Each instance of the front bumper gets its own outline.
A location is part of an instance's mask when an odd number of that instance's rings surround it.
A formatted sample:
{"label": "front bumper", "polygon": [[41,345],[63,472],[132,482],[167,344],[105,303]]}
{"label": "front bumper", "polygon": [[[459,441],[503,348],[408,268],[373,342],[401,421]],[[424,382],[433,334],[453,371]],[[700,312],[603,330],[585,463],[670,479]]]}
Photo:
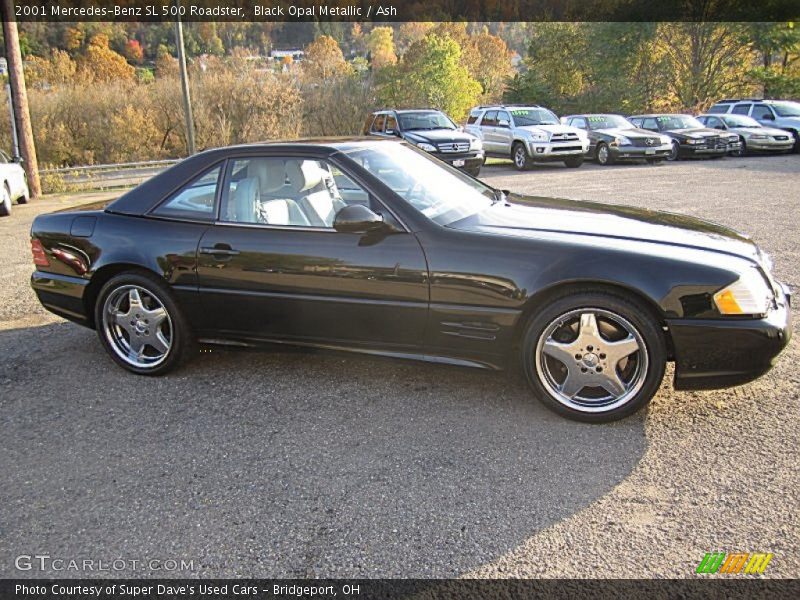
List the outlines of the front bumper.
{"label": "front bumper", "polygon": [[471,171],[478,169],[484,164],[484,154],[482,151],[476,152],[474,151],[469,153],[460,153],[456,154],[452,153],[432,152],[431,155],[453,166],[462,170]]}
{"label": "front bumper", "polygon": [[764,152],[782,152],[791,150],[794,145],[794,139],[790,137],[788,140],[782,141],[770,139],[764,140],[749,140],[746,142],[748,150]]}
{"label": "front bumper", "polygon": [[671,152],[671,144],[665,144],[660,146],[642,147],[629,145],[617,146],[609,146],[610,151],[615,160],[640,160],[658,158],[667,158]]}
{"label": "front bumper", "polygon": [[671,334],[675,357],[675,372],[674,387],[678,390],[718,389],[747,383],[763,375],[771,369],[778,355],[788,344],[792,336],[791,297],[788,289],[783,288],[784,300],[763,319],[715,319],[711,320],[681,319],[668,320],[667,324]]}
{"label": "front bumper", "polygon": [[583,156],[589,149],[589,144],[588,140],[579,140],[574,141],[558,142],[527,142],[529,157],[535,162],[562,161],[567,158]]}
{"label": "front bumper", "polygon": [[698,157],[707,156],[723,156],[731,150],[726,142],[725,145],[709,147],[703,144],[692,145],[688,144],[680,144],[679,153],[681,156],[690,157],[694,156]]}

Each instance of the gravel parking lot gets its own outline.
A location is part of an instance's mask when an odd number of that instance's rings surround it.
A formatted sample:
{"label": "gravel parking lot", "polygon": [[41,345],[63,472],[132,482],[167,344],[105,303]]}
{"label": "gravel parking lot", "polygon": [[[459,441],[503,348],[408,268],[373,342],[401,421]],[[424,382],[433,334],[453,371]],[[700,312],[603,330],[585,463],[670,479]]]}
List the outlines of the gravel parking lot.
{"label": "gravel parking lot", "polygon": [[[647,412],[612,425],[582,425],[555,417],[532,399],[520,375],[343,355],[280,350],[259,352],[206,351],[175,375],[157,379],[132,376],[112,364],[92,332],[61,320],[41,309],[30,288],[29,228],[34,215],[93,198],[90,193],[81,198],[53,197],[15,208],[11,217],[0,220],[3,266],[0,276],[0,577],[82,576],[93,573],[15,570],[19,554],[47,554],[54,558],[129,561],[119,575],[146,576],[263,577],[690,577],[706,551],[774,552],[767,576],[800,577],[800,536],[798,448],[800,417],[800,316],[794,307],[795,337],[776,368],[760,381],[738,388],[712,392],[674,393],[668,377]],[[773,256],[778,278],[800,289],[800,155],[608,167],[545,166],[519,174],[506,165],[486,166],[481,176],[494,185],[520,192],[643,206],[705,217],[748,232]],[[189,571],[133,570],[130,560],[193,561]]]}

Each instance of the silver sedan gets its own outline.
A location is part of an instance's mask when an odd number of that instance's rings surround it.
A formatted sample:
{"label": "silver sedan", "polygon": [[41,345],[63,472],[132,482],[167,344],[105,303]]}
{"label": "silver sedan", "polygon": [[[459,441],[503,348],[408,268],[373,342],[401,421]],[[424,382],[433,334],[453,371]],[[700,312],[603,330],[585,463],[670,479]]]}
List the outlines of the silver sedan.
{"label": "silver sedan", "polygon": [[717,129],[738,135],[741,141],[741,147],[732,154],[741,156],[749,152],[788,152],[793,148],[794,140],[791,133],[781,129],[766,127],[762,125],[754,119],[748,116],[732,114],[707,114],[696,117],[707,127]]}

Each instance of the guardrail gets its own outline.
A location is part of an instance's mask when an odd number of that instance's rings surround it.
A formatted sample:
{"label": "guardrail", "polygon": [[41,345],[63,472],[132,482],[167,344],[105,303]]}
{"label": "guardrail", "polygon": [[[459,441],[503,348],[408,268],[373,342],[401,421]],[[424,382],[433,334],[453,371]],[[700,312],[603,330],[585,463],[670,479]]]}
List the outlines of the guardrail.
{"label": "guardrail", "polygon": [[147,161],[138,162],[40,169],[39,173],[46,192],[112,189],[137,185],[159,173],[168,167],[177,163],[181,159],[171,159],[167,160]]}

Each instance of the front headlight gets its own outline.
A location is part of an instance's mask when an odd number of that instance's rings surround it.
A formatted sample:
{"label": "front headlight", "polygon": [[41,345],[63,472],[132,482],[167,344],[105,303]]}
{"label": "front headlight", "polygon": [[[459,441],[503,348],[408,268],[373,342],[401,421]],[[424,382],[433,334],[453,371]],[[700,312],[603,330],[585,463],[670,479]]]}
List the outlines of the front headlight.
{"label": "front headlight", "polygon": [[687,144],[693,145],[703,143],[703,139],[692,138],[688,138],[686,141]]}
{"label": "front headlight", "polygon": [[668,136],[660,136],[661,142],[663,144],[671,144],[672,140],[673,139]]}
{"label": "front headlight", "polygon": [[473,150],[478,150],[482,149],[482,142],[481,140],[477,138],[473,138],[470,142],[470,149]]}
{"label": "front headlight", "polygon": [[437,148],[431,144],[422,142],[423,143],[418,143],[417,146],[421,149],[427,152],[436,152]]}
{"label": "front headlight", "polygon": [[624,136],[617,136],[614,141],[618,145],[630,145],[631,143],[630,139]]}
{"label": "front headlight", "polygon": [[714,294],[713,299],[720,313],[728,315],[759,315],[767,313],[773,297],[769,286],[764,278],[757,268],[753,267],[740,274],[738,280]]}

